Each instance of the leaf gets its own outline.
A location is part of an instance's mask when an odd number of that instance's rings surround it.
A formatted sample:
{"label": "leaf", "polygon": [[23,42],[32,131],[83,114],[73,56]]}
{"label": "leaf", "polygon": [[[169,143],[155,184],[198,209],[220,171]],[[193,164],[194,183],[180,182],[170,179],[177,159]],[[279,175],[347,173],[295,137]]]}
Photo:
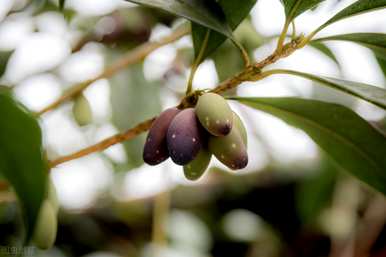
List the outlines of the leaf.
{"label": "leaf", "polygon": [[333,41],[333,40],[337,41],[347,41],[357,43],[372,50],[376,55],[379,58],[386,60],[386,34],[378,33],[351,33],[353,34],[348,34],[336,35],[317,39],[312,42]]}
{"label": "leaf", "polygon": [[125,0],[127,1],[150,7],[157,8],[176,15],[188,19],[193,22],[216,31],[226,36],[231,36],[231,33],[227,24],[225,21],[225,17],[214,1],[202,0]]}
{"label": "leaf", "polygon": [[2,119],[0,127],[0,171],[13,187],[21,204],[26,226],[26,240],[29,240],[33,232],[36,222],[41,204],[45,197],[47,181],[48,166],[43,154],[41,130],[37,121],[26,109],[12,99],[10,95],[0,90],[0,115]]}
{"label": "leaf", "polygon": [[[227,0],[219,0],[218,3],[220,7],[231,30],[235,30],[240,23],[248,16],[251,10],[255,4],[257,0],[245,0],[241,1]],[[211,31],[209,37],[207,46],[203,55],[202,60],[203,60],[219,47],[227,38],[227,37],[222,34],[218,33],[214,31]],[[192,23],[192,35],[195,52],[196,58],[199,53],[203,43],[205,36],[207,32],[207,28],[203,27],[198,24]]]}
{"label": "leaf", "polygon": [[309,43],[309,45],[319,51],[324,55],[330,59],[336,64],[339,66],[341,66],[340,65],[335,55],[329,47],[324,44],[320,42],[317,42],[313,41]]}
{"label": "leaf", "polygon": [[325,0],[281,0],[281,1],[284,6],[286,16],[286,20],[288,23],[304,12],[308,10],[313,8]]}
{"label": "leaf", "polygon": [[62,11],[63,10],[65,6],[65,1],[67,0],[59,0],[59,10]]}
{"label": "leaf", "polygon": [[[111,79],[111,99],[113,115],[113,124],[117,127],[119,131],[124,131],[132,127],[143,120],[148,119],[157,115],[161,112],[160,93],[160,83],[156,82],[150,82],[145,79],[143,72],[142,63],[131,66],[124,72],[122,72]],[[142,153],[143,146],[145,142],[145,135],[142,135],[132,140],[127,141],[123,143],[128,161],[126,170],[138,167],[143,164]]]}
{"label": "leaf", "polygon": [[313,100],[309,100],[296,98],[237,98],[231,98],[251,107],[268,113],[281,119],[291,125],[304,131],[340,166],[364,182],[386,195],[386,158],[383,156],[386,151],[386,138],[370,125],[362,118],[354,112],[347,108],[340,105]]}
{"label": "leaf", "polygon": [[331,24],[341,20],[368,12],[373,11],[384,8],[386,7],[386,0],[359,0],[345,8],[330,19],[318,28],[316,31],[317,32],[330,25]]}
{"label": "leaf", "polygon": [[380,58],[376,58],[379,65],[383,73],[385,78],[386,78],[386,60]]}
{"label": "leaf", "polygon": [[0,51],[0,76],[1,78],[4,73],[5,72],[8,61],[13,52],[14,51]]}
{"label": "leaf", "polygon": [[381,108],[386,110],[386,89],[362,83],[327,77],[319,76],[314,75],[297,71],[287,70],[276,70],[277,73],[288,74],[297,76],[312,80],[320,83],[318,84],[323,85],[339,90],[357,97],[369,102]]}

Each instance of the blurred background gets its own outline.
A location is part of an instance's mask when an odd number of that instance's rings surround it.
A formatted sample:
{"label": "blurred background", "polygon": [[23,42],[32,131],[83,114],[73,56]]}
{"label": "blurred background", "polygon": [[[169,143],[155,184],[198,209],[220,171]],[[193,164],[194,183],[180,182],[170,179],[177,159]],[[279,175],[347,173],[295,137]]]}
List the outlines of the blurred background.
{"label": "blurred background", "polygon": [[[306,134],[269,115],[232,103],[232,108],[244,119],[249,135],[249,166],[244,170],[231,172],[214,159],[205,175],[197,182],[190,182],[184,178],[182,169],[169,160],[155,167],[142,164],[142,149],[145,135],[95,154],[60,165],[50,172],[61,204],[58,234],[55,247],[47,251],[34,250],[32,256],[136,257],[159,256],[209,257],[352,256],[354,251],[373,256],[386,256],[386,200],[342,170],[319,149]],[[158,10],[145,8],[120,0],[67,0],[63,13],[58,12],[57,1],[0,0],[0,84],[12,87],[17,98],[33,111],[39,111],[74,85],[95,77],[130,50],[148,41],[155,41],[171,33],[183,20]],[[139,63],[129,66],[110,78],[98,80],[85,90],[78,108],[73,109],[73,101],[41,116],[41,121],[48,157],[52,159],[71,153],[131,127],[141,121],[159,114],[164,109],[178,103],[184,92],[193,55],[190,35],[156,50]],[[313,47],[307,47],[272,66],[358,81],[385,87],[386,64],[382,68],[369,50],[354,43],[327,43],[335,57],[335,61]],[[296,96],[340,103],[348,106],[381,130],[386,131],[385,112],[371,105],[334,90],[316,86],[308,80],[279,75],[253,83],[245,83],[229,94],[247,96]],[[279,0],[259,0],[248,17],[234,33],[256,62],[273,51],[284,21],[284,11]],[[237,49],[228,42],[200,66],[193,83],[195,88],[211,88],[242,69],[243,63]],[[356,32],[386,32],[386,11],[377,11],[340,22],[321,32],[319,36]],[[20,234],[20,214],[15,202],[0,194],[0,245],[12,245]],[[317,8],[300,16],[296,21],[298,32],[308,33],[354,0],[328,0]],[[89,116],[87,103],[91,106],[92,122],[80,122],[79,117]]]}

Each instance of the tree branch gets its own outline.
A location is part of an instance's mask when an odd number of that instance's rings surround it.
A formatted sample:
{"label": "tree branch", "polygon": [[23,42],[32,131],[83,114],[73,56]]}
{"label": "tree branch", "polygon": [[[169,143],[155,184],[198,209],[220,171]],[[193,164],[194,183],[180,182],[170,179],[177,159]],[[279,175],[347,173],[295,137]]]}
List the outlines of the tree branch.
{"label": "tree branch", "polygon": [[149,42],[139,46],[125,54],[122,58],[118,60],[100,74],[94,78],[81,83],[77,84],[71,88],[55,101],[36,113],[37,117],[45,113],[54,109],[64,103],[68,101],[83,91],[93,83],[98,80],[105,78],[109,78],[115,74],[128,66],[139,62],[152,52],[157,49],[163,46],[173,42],[188,34],[190,30],[190,27],[184,24],[169,35],[156,42]]}
{"label": "tree branch", "polygon": [[[280,53],[274,53],[262,61],[247,67],[243,71],[219,84],[219,85],[210,92],[221,93],[234,88],[247,81],[258,81],[270,75],[270,72],[261,72],[261,69],[269,65],[274,63],[280,59],[288,56],[298,49],[302,39],[295,39],[285,45]],[[96,144],[69,155],[61,157],[50,162],[50,167],[54,167],[62,163],[77,159],[92,153],[104,150],[113,145],[133,138],[149,129],[156,117],[150,119],[139,124],[123,133],[120,133],[104,140]],[[189,105],[189,99],[190,95],[183,98],[179,106],[182,108]]]}

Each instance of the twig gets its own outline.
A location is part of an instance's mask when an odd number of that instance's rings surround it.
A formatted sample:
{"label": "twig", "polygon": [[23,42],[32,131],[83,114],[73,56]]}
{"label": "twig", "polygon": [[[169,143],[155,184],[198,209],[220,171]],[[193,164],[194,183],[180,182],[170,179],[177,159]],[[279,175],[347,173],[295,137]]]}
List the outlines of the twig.
{"label": "twig", "polygon": [[74,86],[62,95],[61,97],[35,114],[39,116],[51,110],[52,110],[71,99],[75,96],[79,94],[93,83],[98,80],[105,78],[109,78],[119,71],[120,71],[130,65],[137,63],[142,60],[148,55],[155,50],[163,46],[173,42],[182,37],[188,34],[190,30],[189,26],[183,25],[177,29],[171,34],[167,36],[156,42],[149,42],[142,45],[130,51],[106,69],[100,74],[94,78],[78,84]]}
{"label": "twig", "polygon": [[102,151],[110,147],[111,146],[124,141],[129,140],[148,130],[151,126],[155,118],[152,118],[141,123],[123,133],[120,133],[110,137],[98,143],[83,149],[79,151],[66,156],[61,157],[50,162],[50,167],[54,167],[62,163],[77,159],[92,153]]}

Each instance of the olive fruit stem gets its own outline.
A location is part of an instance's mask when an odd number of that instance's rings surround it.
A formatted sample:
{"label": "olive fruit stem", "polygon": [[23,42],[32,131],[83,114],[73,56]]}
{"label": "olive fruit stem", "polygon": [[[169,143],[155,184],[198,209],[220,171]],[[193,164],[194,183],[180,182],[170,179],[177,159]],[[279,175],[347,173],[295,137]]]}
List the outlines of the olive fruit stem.
{"label": "olive fruit stem", "polygon": [[189,95],[192,91],[192,87],[194,76],[203,58],[203,56],[207,47],[209,39],[210,34],[210,30],[209,28],[206,32],[202,45],[198,54],[192,66],[188,80],[187,84],[186,95]]}
{"label": "olive fruit stem", "polygon": [[123,57],[115,61],[112,65],[108,67],[101,73],[95,77],[84,82],[75,85],[68,90],[61,96],[56,100],[39,111],[34,115],[39,116],[56,108],[78,95],[92,84],[98,80],[105,78],[110,78],[118,72],[129,66],[141,61],[152,52],[159,48],[163,46],[171,43],[177,40],[186,35],[190,32],[190,27],[184,24],[179,27],[171,34],[163,38],[158,41],[152,42],[148,42],[139,46],[123,55]]}
{"label": "olive fruit stem", "polygon": [[233,39],[232,40],[233,44],[240,50],[244,63],[245,67],[249,67],[251,64],[251,63],[248,53],[241,43],[240,44],[237,40]]}

